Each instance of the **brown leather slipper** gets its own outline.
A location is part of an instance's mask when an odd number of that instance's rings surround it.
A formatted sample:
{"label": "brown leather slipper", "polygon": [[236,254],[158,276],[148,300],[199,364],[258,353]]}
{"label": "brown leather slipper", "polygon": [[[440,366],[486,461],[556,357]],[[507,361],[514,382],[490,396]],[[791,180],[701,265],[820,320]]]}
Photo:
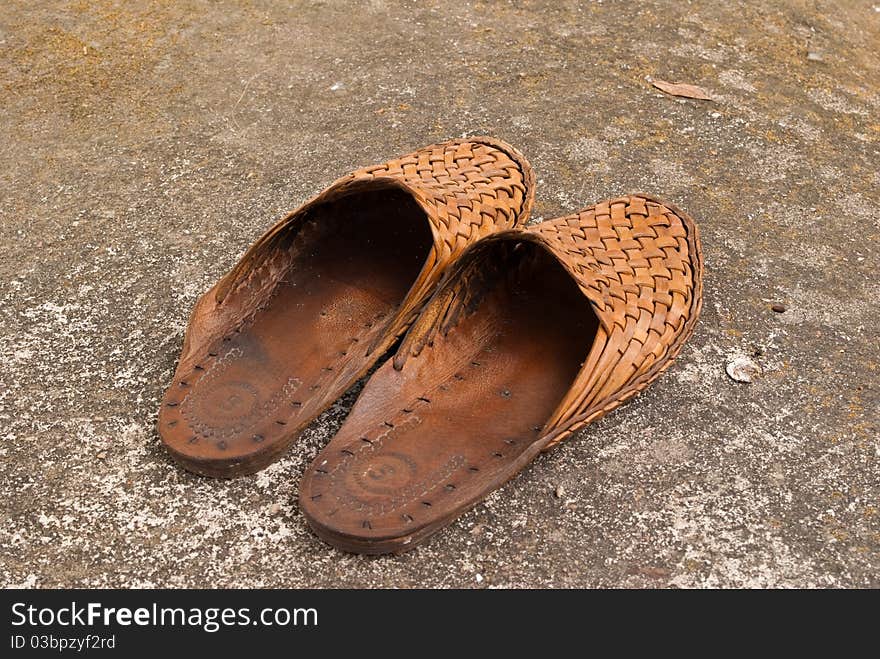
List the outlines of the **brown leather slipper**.
{"label": "brown leather slipper", "polygon": [[228,477],[255,472],[284,453],[302,428],[322,412],[371,367],[408,327],[443,275],[469,244],[494,232],[522,224],[528,216],[534,193],[534,175],[525,158],[512,146],[491,138],[480,137],[436,144],[397,159],[353,172],[278,222],[251,247],[234,268],[197,302],[191,317],[179,363],[159,413],[159,435],[172,456],[189,470],[209,476]]}
{"label": "brown leather slipper", "polygon": [[344,550],[372,554],[403,551],[449,523],[525,467],[539,453],[624,402],[653,381],[670,364],[693,329],[701,307],[702,258],[696,225],[685,213],[650,197],[638,195],[606,201],[575,214],[521,230],[504,231],[473,245],[453,269],[408,332],[395,357],[372,375],[342,428],[306,471],[300,487],[300,507],[317,536]]}

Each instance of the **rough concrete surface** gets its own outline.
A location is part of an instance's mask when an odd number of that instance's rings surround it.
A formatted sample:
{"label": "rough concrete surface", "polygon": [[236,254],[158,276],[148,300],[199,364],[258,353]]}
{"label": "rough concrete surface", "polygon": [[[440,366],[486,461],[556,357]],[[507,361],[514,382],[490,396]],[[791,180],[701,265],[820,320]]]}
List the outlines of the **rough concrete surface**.
{"label": "rough concrete surface", "polygon": [[[880,587],[880,450],[878,409],[880,261],[880,5],[876,0],[519,2],[145,2],[12,0],[0,4],[0,155],[0,461],[0,583],[9,586],[839,587]],[[536,219],[551,217],[621,192],[649,191],[684,207],[701,223],[707,265],[704,313],[695,334],[669,372],[633,402],[576,435],[423,546],[402,557],[366,558],[331,550],[310,534],[296,506],[298,478],[309,460],[338,427],[357,393],[353,391],[310,427],[286,458],[257,475],[228,482],[197,478],[174,466],[162,449],[154,426],[158,402],[170,379],[191,305],[274,219],[355,166],[378,162],[434,141],[469,134],[494,134],[522,148],[538,172]],[[675,99],[651,87],[647,77],[702,85],[714,101]],[[749,357],[762,369],[750,383],[734,382],[724,369],[736,357]]]}

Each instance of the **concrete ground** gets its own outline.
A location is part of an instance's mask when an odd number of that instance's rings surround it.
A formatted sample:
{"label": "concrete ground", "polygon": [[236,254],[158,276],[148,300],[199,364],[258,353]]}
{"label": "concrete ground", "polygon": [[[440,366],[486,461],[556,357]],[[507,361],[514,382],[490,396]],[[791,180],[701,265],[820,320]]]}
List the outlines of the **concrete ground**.
{"label": "concrete ground", "polygon": [[[0,4],[0,461],[0,582],[6,586],[607,587],[880,587],[879,299],[880,295],[880,7],[875,0],[763,2],[425,2],[160,2],[12,1]],[[255,476],[227,482],[194,477],[169,462],[154,428],[158,402],[170,379],[191,305],[272,221],[347,171],[442,139],[469,134],[494,134],[522,148],[538,172],[536,219],[568,212],[599,199],[629,191],[653,192],[687,209],[701,225],[707,264],[704,312],[696,333],[668,373],[632,403],[579,433],[416,551],[395,559],[340,554],[311,536],[296,505],[301,470],[340,424],[355,396],[354,391],[310,427],[285,459]],[[677,99],[651,88],[648,77],[703,85],[715,101]],[[732,381],[724,367],[743,356],[763,369],[750,384]]]}

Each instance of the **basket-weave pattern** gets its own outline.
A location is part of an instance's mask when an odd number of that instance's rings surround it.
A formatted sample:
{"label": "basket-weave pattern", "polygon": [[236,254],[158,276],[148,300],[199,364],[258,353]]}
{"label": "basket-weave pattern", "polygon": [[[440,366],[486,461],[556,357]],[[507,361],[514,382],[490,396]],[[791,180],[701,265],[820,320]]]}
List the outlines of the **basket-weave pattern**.
{"label": "basket-weave pattern", "polygon": [[583,293],[593,303],[600,325],[593,347],[569,394],[548,423],[547,430],[565,428],[565,432],[555,435],[548,448],[570,433],[615,407],[648,385],[670,363],[691,331],[701,306],[702,261],[696,226],[684,214],[646,196],[634,195],[603,202],[573,215],[542,223],[530,229],[552,250],[571,273]]}
{"label": "basket-weave pattern", "polygon": [[459,253],[469,244],[482,237],[501,229],[514,227],[519,220],[527,217],[534,185],[530,168],[526,170],[509,155],[486,138],[487,142],[457,140],[427,147],[407,156],[379,165],[356,170],[347,178],[351,180],[388,177],[399,179],[414,190],[418,200],[426,209],[440,241],[440,253],[443,258]]}

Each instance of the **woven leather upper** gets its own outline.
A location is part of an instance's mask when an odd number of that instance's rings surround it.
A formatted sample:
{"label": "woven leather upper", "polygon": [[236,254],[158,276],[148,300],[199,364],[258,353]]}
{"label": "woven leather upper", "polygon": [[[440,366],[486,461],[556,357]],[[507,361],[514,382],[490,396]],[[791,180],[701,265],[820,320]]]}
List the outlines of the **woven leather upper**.
{"label": "woven leather upper", "polygon": [[539,224],[527,230],[553,252],[574,278],[583,293],[593,304],[600,326],[588,357],[569,393],[548,423],[548,429],[566,428],[570,432],[615,406],[648,384],[653,378],[654,365],[667,366],[689,334],[700,310],[702,263],[696,226],[684,214],[646,196],[627,196],[599,203],[575,214]]}
{"label": "woven leather upper", "polygon": [[543,222],[525,229],[500,232],[470,249],[450,274],[446,283],[420,314],[395,356],[395,368],[400,369],[408,358],[418,355],[438,332],[448,332],[469,309],[475,306],[497,266],[490,245],[500,243],[536,243],[552,254],[571,276],[593,308],[600,323],[595,336],[583,339],[591,342],[589,354],[567,394],[544,427],[548,449],[574,431],[616,407],[652,382],[671,362],[691,332],[701,307],[702,258],[696,225],[684,213],[642,194],[612,199],[587,208],[579,213]]}
{"label": "woven leather upper", "polygon": [[427,147],[407,156],[379,165],[358,170],[347,177],[351,180],[392,177],[400,180],[412,189],[418,200],[424,207],[436,232],[440,258],[446,258],[459,253],[472,242],[501,229],[512,228],[525,219],[531,207],[534,185],[532,172],[513,159],[510,153],[498,147],[499,143],[488,138],[479,138],[486,141],[457,140]]}
{"label": "woven leather upper", "polygon": [[195,355],[200,347],[245,321],[262,303],[289,264],[281,253],[305,222],[312,208],[360,189],[387,186],[405,189],[423,209],[431,228],[434,244],[424,268],[391,323],[387,337],[372,349],[387,347],[404,331],[445,271],[470,244],[487,235],[523,224],[528,217],[534,197],[534,174],[525,157],[510,145],[488,136],[453,140],[429,146],[382,164],[361,168],[339,179],[323,191],[277,222],[248,250],[231,271],[198,301],[192,315],[185,340],[181,364]]}

